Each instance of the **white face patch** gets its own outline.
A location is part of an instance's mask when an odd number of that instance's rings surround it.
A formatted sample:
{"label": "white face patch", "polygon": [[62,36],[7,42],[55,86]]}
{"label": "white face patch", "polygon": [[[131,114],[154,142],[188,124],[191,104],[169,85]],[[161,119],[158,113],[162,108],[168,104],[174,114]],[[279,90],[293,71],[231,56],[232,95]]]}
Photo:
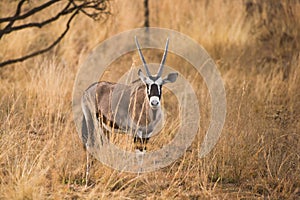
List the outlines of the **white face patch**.
{"label": "white face patch", "polygon": [[150,106],[153,108],[159,107],[160,106],[160,102],[159,97],[155,96],[151,96],[153,97],[150,97],[149,103],[150,101]]}
{"label": "white face patch", "polygon": [[154,82],[157,83],[155,84],[162,85],[162,81],[163,82],[161,77],[159,78]]}
{"label": "white face patch", "polygon": [[148,94],[150,94],[151,86],[154,82],[154,81],[147,77],[145,81],[145,82],[149,87],[148,88],[148,92],[147,90]]}
{"label": "white face patch", "polygon": [[161,77],[157,79],[154,83],[156,83],[158,87],[158,91],[160,95],[161,94],[160,87],[161,89],[160,85],[161,86],[163,82]]}

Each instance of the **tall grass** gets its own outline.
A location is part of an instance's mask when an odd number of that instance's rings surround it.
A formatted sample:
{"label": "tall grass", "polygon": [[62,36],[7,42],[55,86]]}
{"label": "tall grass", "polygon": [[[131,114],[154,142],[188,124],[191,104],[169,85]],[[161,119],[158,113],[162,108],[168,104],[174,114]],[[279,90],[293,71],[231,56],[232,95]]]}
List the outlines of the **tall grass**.
{"label": "tall grass", "polygon": [[[199,134],[184,156],[166,168],[145,174],[136,175],[113,170],[96,160],[92,160],[89,187],[85,189],[85,153],[73,122],[71,107],[71,93],[77,69],[93,47],[106,38],[125,30],[143,26],[143,1],[134,2],[117,0],[111,2],[112,15],[105,21],[94,22],[79,15],[72,24],[73,28],[59,46],[47,54],[30,60],[0,69],[0,199],[145,199],[297,199],[300,195],[300,110],[300,86],[299,28],[299,1],[266,2],[261,0],[240,2],[222,1],[150,1],[150,25],[174,29],[189,35],[205,47],[216,62],[224,80],[227,98],[227,117],[221,137],[213,151],[206,157],[200,160],[198,153],[203,136],[209,125],[210,109],[210,97],[201,76],[195,74],[191,66],[182,59],[170,54],[166,63],[181,71],[192,84],[200,101],[201,121]],[[46,44],[65,27],[60,26],[65,19],[60,22],[49,26],[44,32],[33,29],[4,37],[1,41],[0,60],[15,57]],[[5,16],[14,12],[15,1],[2,1],[0,5],[0,15]],[[123,74],[107,72],[107,79],[117,79]],[[160,57],[146,53],[147,59],[159,63]],[[129,57],[122,60],[130,67],[134,58]]]}

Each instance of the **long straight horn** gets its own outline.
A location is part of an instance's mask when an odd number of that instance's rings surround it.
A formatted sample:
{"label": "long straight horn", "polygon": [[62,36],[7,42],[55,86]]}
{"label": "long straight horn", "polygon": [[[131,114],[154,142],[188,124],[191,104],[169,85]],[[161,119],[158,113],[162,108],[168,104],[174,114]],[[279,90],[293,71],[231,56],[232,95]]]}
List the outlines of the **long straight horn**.
{"label": "long straight horn", "polygon": [[140,57],[143,63],[143,67],[144,66],[148,77],[152,76],[151,75],[150,71],[149,70],[143,55],[141,50],[140,47],[137,37],[135,35],[135,41],[139,54]]}
{"label": "long straight horn", "polygon": [[163,70],[167,55],[168,50],[169,38],[167,38],[165,49],[162,60],[160,66],[157,76],[157,77],[161,77]]}

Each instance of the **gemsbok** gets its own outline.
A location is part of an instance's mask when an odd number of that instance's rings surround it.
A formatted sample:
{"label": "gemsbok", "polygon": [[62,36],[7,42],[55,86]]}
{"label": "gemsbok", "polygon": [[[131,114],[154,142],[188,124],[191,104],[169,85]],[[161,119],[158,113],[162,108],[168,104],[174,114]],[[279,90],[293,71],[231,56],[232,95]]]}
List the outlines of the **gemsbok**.
{"label": "gemsbok", "polygon": [[81,103],[84,116],[82,128],[82,139],[86,148],[93,145],[95,139],[99,134],[94,133],[96,124],[95,121],[100,124],[101,129],[111,134],[115,130],[120,130],[123,132],[132,134],[135,143],[138,141],[147,141],[153,134],[159,123],[161,123],[163,116],[161,106],[162,86],[167,83],[171,83],[175,82],[178,76],[177,72],[169,73],[166,77],[162,78],[162,75],[168,51],[169,38],[167,39],[163,56],[158,71],[156,75],[151,75],[147,64],[141,50],[137,37],[135,37],[135,41],[138,52],[146,72],[146,76],[139,68],[138,73],[139,79],[130,85],[102,81],[92,84],[83,94]]}

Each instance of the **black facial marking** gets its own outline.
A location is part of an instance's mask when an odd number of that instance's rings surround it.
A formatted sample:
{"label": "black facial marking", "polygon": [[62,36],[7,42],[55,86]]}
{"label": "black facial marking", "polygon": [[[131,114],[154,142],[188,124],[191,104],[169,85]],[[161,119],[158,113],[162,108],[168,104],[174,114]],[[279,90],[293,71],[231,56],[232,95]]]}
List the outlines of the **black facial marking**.
{"label": "black facial marking", "polygon": [[159,97],[160,99],[162,92],[162,85],[159,85],[160,96]]}
{"label": "black facial marking", "polygon": [[149,86],[150,85],[146,84],[147,90],[147,95],[149,96],[150,95],[149,92]]}
{"label": "black facial marking", "polygon": [[148,96],[149,98],[153,96],[155,96],[159,97],[160,100],[161,94],[159,88],[160,87],[161,90],[161,86],[156,85],[158,84],[151,84],[150,93],[149,95],[148,93]]}

